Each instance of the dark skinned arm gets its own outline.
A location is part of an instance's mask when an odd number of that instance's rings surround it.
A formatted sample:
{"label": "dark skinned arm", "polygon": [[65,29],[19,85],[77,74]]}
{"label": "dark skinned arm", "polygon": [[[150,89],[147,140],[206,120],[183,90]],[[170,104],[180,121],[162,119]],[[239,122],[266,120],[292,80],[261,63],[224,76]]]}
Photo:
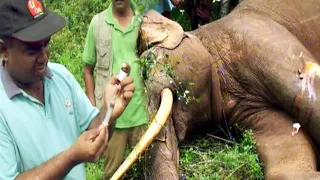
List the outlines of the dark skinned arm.
{"label": "dark skinned arm", "polygon": [[21,174],[16,177],[16,180],[26,180],[31,179],[29,180],[40,179],[62,179],[68,172],[71,168],[77,165],[77,162],[73,159],[72,154],[70,149],[67,150],[59,154],[42,165],[38,167],[31,170],[25,172]]}
{"label": "dark skinned arm", "polygon": [[96,106],[95,98],[94,93],[95,86],[94,81],[93,74],[94,70],[94,66],[87,64],[85,64],[84,67],[84,80],[86,92],[86,94],[88,98],[93,106]]}
{"label": "dark skinned arm", "polygon": [[43,164],[31,170],[22,173],[17,176],[15,180],[45,180],[62,179],[72,168],[80,163],[85,162],[92,162],[97,161],[104,151],[107,145],[106,140],[108,137],[106,133],[106,128],[102,126],[101,128],[97,128],[84,132],[71,147],[49,160]]}

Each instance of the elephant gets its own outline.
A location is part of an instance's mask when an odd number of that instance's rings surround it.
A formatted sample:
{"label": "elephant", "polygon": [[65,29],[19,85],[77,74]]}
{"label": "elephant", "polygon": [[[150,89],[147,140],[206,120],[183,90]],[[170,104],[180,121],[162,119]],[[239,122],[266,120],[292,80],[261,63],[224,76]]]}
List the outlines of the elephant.
{"label": "elephant", "polygon": [[[168,120],[154,141],[152,147],[147,150],[146,160],[150,179],[179,179],[179,144],[190,134],[203,132],[225,123],[229,125],[238,124],[241,129],[251,129],[257,142],[257,150],[263,165],[265,179],[320,179],[320,174],[317,170],[317,154],[320,142],[320,102],[319,98],[320,88],[320,0],[303,1],[299,0],[244,0],[228,15],[218,20],[200,27],[194,31],[184,32],[179,24],[164,17],[152,10],[143,16],[140,32],[139,53],[153,64],[144,68],[144,79],[149,99],[148,109],[151,115],[155,113],[160,103],[161,91],[166,88],[172,89],[174,96],[172,110]],[[302,126],[296,135],[292,134],[293,123],[298,123]],[[201,102],[194,102],[198,97]]]}

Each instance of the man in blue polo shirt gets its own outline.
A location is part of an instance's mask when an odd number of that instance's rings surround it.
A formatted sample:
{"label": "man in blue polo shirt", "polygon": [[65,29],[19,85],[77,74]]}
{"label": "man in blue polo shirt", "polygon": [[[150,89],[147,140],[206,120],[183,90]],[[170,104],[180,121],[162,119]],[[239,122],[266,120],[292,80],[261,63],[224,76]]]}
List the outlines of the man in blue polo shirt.
{"label": "man in blue polo shirt", "polygon": [[184,0],[156,0],[155,3],[153,3],[146,8],[145,11],[147,11],[151,9],[153,9],[160,13],[164,16],[170,19],[171,17],[170,13],[174,7],[174,6],[179,7],[182,5],[183,1]]}
{"label": "man in blue polo shirt", "polygon": [[[131,98],[135,89],[132,77],[128,77],[121,82],[121,94],[116,101],[109,128],[100,125],[106,113],[105,106],[100,111],[93,107],[71,73],[61,65],[48,62],[50,37],[65,26],[64,18],[46,9],[41,0],[0,0],[0,53],[3,57],[0,61],[0,180],[41,179],[61,179],[78,180],[85,179],[85,172],[83,162],[91,162],[98,159],[107,145],[109,131],[113,128],[114,120],[121,115]],[[115,86],[116,78],[112,77],[106,86],[104,103],[108,104],[117,90]]]}

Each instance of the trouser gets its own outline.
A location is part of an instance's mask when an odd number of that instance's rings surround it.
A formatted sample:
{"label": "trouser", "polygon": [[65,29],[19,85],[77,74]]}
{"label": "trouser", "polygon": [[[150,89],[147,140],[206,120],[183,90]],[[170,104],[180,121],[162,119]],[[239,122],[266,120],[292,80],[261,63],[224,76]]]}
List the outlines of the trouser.
{"label": "trouser", "polygon": [[108,146],[105,152],[104,157],[104,179],[110,179],[111,177],[121,164],[124,160],[125,153],[126,149],[126,147],[132,148],[137,144],[144,133],[147,127],[147,125],[145,124],[140,126],[130,128],[120,129],[115,129],[108,144]]}

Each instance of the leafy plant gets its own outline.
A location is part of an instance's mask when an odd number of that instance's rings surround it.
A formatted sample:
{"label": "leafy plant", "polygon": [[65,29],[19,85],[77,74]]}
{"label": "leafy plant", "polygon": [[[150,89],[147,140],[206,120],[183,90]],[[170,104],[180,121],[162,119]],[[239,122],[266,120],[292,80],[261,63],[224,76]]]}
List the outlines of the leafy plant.
{"label": "leafy plant", "polygon": [[[140,59],[138,62],[141,68],[141,77],[144,81],[153,79],[155,75],[151,74],[150,73],[151,69],[155,68],[158,65],[162,67],[162,70],[163,74],[171,79],[170,83],[174,92],[178,99],[180,101],[187,105],[188,104],[194,102],[200,103],[200,98],[196,98],[192,93],[192,89],[194,85],[194,82],[184,80],[180,80],[177,76],[175,76],[174,68],[169,65],[168,60],[169,56],[166,54],[161,54],[159,55],[155,53],[155,48],[152,47],[148,52],[148,54]],[[158,62],[160,58],[164,62]]]}

